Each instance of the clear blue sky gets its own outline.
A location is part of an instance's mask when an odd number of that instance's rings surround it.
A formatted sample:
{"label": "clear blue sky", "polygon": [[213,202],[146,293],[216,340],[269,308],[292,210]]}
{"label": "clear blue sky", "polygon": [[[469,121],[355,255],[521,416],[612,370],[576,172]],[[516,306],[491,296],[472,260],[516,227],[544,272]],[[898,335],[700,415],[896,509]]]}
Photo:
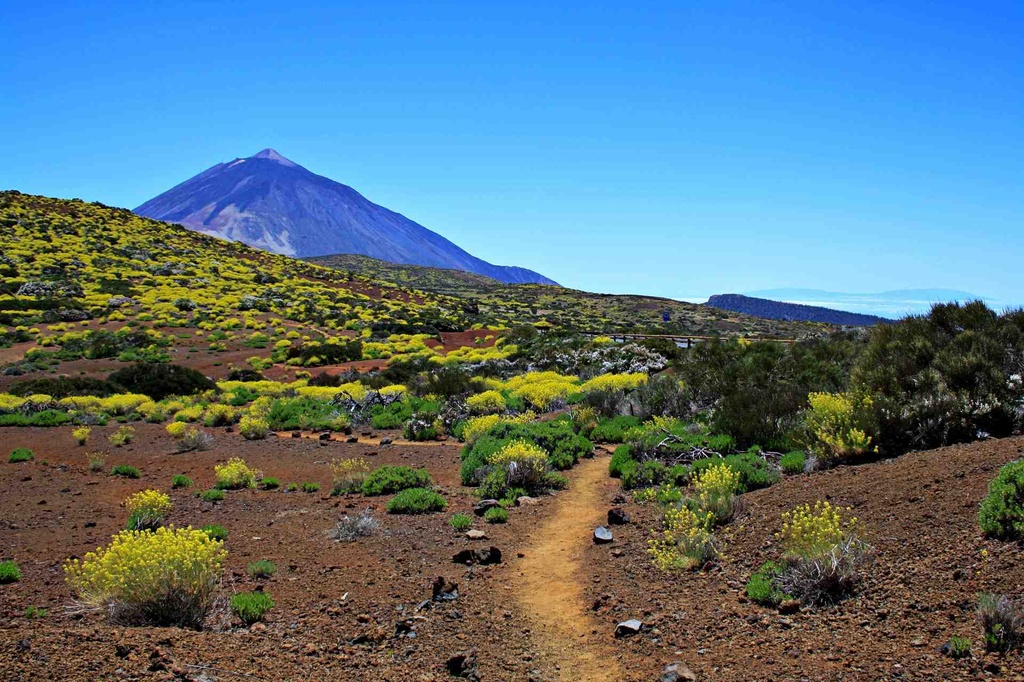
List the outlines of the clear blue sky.
{"label": "clear blue sky", "polygon": [[62,3],[0,1],[5,26],[1,43],[0,187],[133,207],[215,163],[272,147],[311,170],[353,186],[374,201],[407,215],[491,262],[528,266],[576,288],[685,297],[783,287],[857,291],[935,287],[963,289],[1009,303],[1024,304],[1024,5],[1011,2],[833,2],[341,3],[264,2]]}

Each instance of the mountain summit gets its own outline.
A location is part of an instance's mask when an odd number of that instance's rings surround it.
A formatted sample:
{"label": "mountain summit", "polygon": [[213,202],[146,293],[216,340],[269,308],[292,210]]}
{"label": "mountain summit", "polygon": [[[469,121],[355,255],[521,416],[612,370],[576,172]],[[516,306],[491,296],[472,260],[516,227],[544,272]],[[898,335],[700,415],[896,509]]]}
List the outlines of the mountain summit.
{"label": "mountain summit", "polygon": [[395,212],[371,202],[352,188],[311,172],[269,147],[250,157],[216,165],[134,209],[139,215],[182,225],[193,230],[289,256],[304,257],[340,254],[360,254],[395,263],[455,269],[484,275],[508,283],[556,283],[530,269],[494,265],[473,256],[440,235]]}

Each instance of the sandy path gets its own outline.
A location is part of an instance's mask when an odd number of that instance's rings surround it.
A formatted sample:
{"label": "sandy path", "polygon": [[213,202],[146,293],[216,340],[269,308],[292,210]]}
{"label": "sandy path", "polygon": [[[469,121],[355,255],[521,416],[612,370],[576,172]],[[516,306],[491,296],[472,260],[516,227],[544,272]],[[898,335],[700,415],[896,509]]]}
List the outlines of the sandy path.
{"label": "sandy path", "polygon": [[534,640],[549,660],[559,666],[561,678],[565,680],[599,682],[617,682],[623,678],[620,668],[611,651],[599,641],[608,636],[593,619],[587,605],[581,580],[583,550],[591,540],[594,528],[602,522],[605,509],[602,491],[617,483],[607,475],[607,458],[582,459],[572,473],[570,489],[559,494],[555,510],[538,530],[531,534],[529,544],[524,548],[525,557],[520,561],[515,592],[533,624]]}

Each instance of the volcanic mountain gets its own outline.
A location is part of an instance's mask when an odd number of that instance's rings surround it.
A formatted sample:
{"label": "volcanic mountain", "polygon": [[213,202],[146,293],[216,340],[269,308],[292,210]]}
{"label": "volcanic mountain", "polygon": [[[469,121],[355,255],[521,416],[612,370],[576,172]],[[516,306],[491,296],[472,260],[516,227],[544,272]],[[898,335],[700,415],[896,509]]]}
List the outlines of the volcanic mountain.
{"label": "volcanic mountain", "polygon": [[193,230],[289,256],[304,257],[340,254],[361,254],[390,262],[461,270],[484,275],[503,282],[557,284],[551,280],[526,268],[494,265],[472,255],[445,238],[402,215],[369,201],[354,189],[311,172],[269,148],[253,156],[216,165],[135,208],[135,214],[182,225]]}

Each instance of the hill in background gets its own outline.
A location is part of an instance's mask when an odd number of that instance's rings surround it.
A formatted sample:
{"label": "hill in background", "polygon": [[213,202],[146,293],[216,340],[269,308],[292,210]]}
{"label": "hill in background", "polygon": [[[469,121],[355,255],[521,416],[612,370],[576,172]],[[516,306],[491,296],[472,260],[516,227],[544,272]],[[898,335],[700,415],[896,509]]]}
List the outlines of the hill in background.
{"label": "hill in background", "polygon": [[851,326],[867,326],[891,321],[881,317],[848,312],[821,307],[790,303],[736,294],[722,294],[711,296],[705,305],[711,307],[776,320],[815,322]]}
{"label": "hill in background", "polygon": [[552,280],[525,268],[494,265],[472,255],[445,238],[402,215],[369,201],[354,189],[311,172],[268,148],[253,156],[216,165],[135,208],[136,214],[186,226],[190,229],[284,255],[303,257],[340,253],[363,254],[391,262],[450,268],[477,273],[505,282],[557,284]]}

